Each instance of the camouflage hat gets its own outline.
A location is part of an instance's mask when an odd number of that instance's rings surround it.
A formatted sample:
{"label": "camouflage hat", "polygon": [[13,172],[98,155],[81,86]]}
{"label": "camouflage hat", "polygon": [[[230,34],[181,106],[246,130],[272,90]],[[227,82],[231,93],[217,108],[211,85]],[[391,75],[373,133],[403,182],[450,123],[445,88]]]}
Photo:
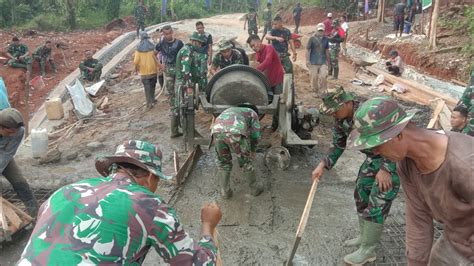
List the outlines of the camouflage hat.
{"label": "camouflage hat", "polygon": [[19,128],[24,125],[23,119],[21,114],[17,109],[11,108],[7,108],[0,111],[0,126],[7,128]]}
{"label": "camouflage hat", "polygon": [[349,92],[345,92],[342,86],[338,86],[335,91],[326,93],[322,98],[323,102],[320,106],[320,111],[321,113],[330,114],[337,112],[342,106],[345,102],[353,100],[354,98],[353,94]]}
{"label": "camouflage hat", "polygon": [[161,151],[154,145],[145,141],[135,140],[128,140],[118,146],[114,155],[97,158],[95,164],[97,171],[103,176],[108,176],[110,173],[111,166],[116,163],[128,163],[133,164],[143,169],[148,171],[164,180],[170,180],[172,177],[163,174],[161,166],[163,157]]}
{"label": "camouflage hat", "polygon": [[199,32],[194,32],[190,35],[189,39],[192,40],[199,41],[197,42],[205,43],[206,41],[205,37],[201,34],[197,33]]}
{"label": "camouflage hat", "polygon": [[332,21],[332,26],[335,27],[339,26],[340,24],[340,20],[338,19],[336,19]]}
{"label": "camouflage hat", "polygon": [[358,150],[366,149],[370,149],[385,143],[398,135],[407,125],[414,115],[416,113],[412,111],[405,112],[397,103],[397,102],[387,97],[375,97],[362,104],[357,110],[354,116],[354,128],[349,136],[348,143],[348,147],[354,148]]}
{"label": "camouflage hat", "polygon": [[223,39],[219,41],[218,46],[218,51],[220,52],[224,51],[228,49],[231,49],[233,47],[231,43],[227,40]]}

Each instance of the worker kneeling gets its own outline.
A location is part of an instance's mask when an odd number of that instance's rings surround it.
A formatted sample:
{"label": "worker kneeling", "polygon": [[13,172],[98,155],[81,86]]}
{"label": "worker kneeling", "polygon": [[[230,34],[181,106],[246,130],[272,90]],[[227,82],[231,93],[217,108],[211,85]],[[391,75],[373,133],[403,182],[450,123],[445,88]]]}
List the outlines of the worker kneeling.
{"label": "worker kneeling", "polygon": [[232,165],[232,153],[235,153],[239,158],[239,166],[242,168],[250,187],[252,196],[258,196],[263,190],[263,185],[257,179],[252,161],[254,160],[256,148],[259,140],[261,136],[258,110],[255,105],[246,104],[242,104],[237,107],[228,108],[217,117],[212,128],[212,134],[215,141],[215,147],[219,162],[219,172],[218,176],[219,180],[221,196],[226,199],[232,197],[232,191],[230,187],[230,180]]}

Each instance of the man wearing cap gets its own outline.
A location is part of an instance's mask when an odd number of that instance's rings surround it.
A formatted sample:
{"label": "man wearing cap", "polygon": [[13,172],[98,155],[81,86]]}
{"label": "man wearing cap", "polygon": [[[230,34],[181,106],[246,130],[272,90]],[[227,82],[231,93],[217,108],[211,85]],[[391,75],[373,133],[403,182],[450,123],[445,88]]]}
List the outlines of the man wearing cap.
{"label": "man wearing cap", "polygon": [[17,37],[13,37],[12,39],[12,43],[8,46],[6,55],[9,60],[8,65],[14,68],[23,68],[27,70],[27,71],[31,71],[31,66],[32,60],[30,56],[28,54],[28,47],[24,44],[20,43],[19,38]]}
{"label": "man wearing cap", "polygon": [[45,66],[46,68],[46,62],[50,62],[49,63],[54,73],[55,71],[56,73],[56,67],[51,53],[52,51],[52,44],[50,40],[48,40],[42,45],[38,46],[35,50],[33,54],[33,60],[37,61],[39,63],[41,71],[41,75],[44,76],[46,75]]}
{"label": "man wearing cap", "polygon": [[[349,264],[355,264],[359,265],[375,260],[375,249],[381,237],[385,221],[389,213],[392,202],[397,196],[400,186],[399,178],[396,172],[396,167],[394,163],[375,154],[368,149],[361,151],[366,155],[366,159],[360,167],[355,187],[354,196],[359,223],[359,236],[354,239],[348,240],[344,242],[344,246],[350,246],[359,247],[358,250],[344,257],[344,261]],[[313,171],[312,178],[319,180],[322,176],[325,169],[328,170],[332,169],[346,148],[347,144],[347,139],[354,124],[353,116],[360,103],[354,99],[352,94],[344,91],[342,87],[338,87],[336,91],[328,93],[323,97],[323,103],[321,106],[321,112],[332,115],[336,119],[333,131],[333,141],[332,146],[327,154]]]}
{"label": "man wearing cap", "polygon": [[214,265],[217,251],[212,235],[222,215],[218,206],[214,204],[206,204],[201,210],[201,238],[199,242],[195,242],[184,229],[173,209],[163,202],[160,196],[154,194],[160,180],[172,178],[163,174],[161,169],[162,153],[155,145],[140,140],[129,140],[118,146],[115,155],[98,158],[95,165],[97,170],[103,177],[83,180],[63,187],[56,191],[41,207],[37,223],[17,265],[141,265],[150,248],[154,247],[164,262],[173,265]]}
{"label": "man wearing cap", "polygon": [[289,46],[292,52],[292,60],[296,62],[297,55],[294,44],[293,40],[291,38],[291,31],[283,26],[282,17],[278,16],[273,19],[272,29],[266,39],[272,42],[272,46],[278,54],[285,71],[285,73],[293,73],[293,65],[289,57]]}
{"label": "man wearing cap", "polygon": [[[442,133],[432,130],[417,127],[411,120],[414,116],[414,112],[406,112],[392,99],[385,97],[376,97],[367,101],[359,107],[355,114],[354,128],[349,137],[348,146],[357,149],[371,149],[374,153],[397,163],[397,168],[406,197],[406,253],[409,266],[418,265],[472,265],[474,261],[473,239],[474,233],[474,178],[473,174],[474,156],[474,139],[467,135],[455,132]],[[433,220],[437,220],[444,225],[444,231],[441,237],[433,244]]]}
{"label": "man wearing cap", "polygon": [[25,129],[24,128],[23,119],[21,113],[17,110],[13,108],[7,108],[0,111],[0,172],[10,183],[17,194],[24,204],[28,213],[34,218],[37,212],[38,206],[37,202],[27,182],[23,176],[20,169],[13,159],[20,145],[23,138]]}
{"label": "man wearing cap", "polygon": [[247,26],[249,37],[251,35],[257,35],[259,26],[258,25],[258,15],[253,7],[250,7],[249,9],[249,13],[245,15],[244,27],[244,31],[245,30]]}
{"label": "man wearing cap", "polygon": [[258,109],[254,105],[246,104],[242,104],[237,107],[228,108],[217,117],[212,127],[212,135],[215,142],[215,148],[219,162],[219,172],[218,176],[221,196],[225,199],[232,197],[232,190],[230,186],[230,179],[232,167],[232,152],[238,156],[239,166],[243,168],[243,172],[249,184],[252,196],[258,196],[263,190],[262,184],[258,181],[252,161],[255,159],[255,153],[258,142],[261,137]]}
{"label": "man wearing cap", "polygon": [[330,62],[328,74],[332,77],[330,79],[338,80],[339,69],[338,58],[341,47],[341,43],[343,42],[345,38],[345,34],[344,30],[340,27],[340,23],[339,19],[335,19],[332,24],[333,28],[331,35],[328,37],[329,41]]}
{"label": "man wearing cap", "polygon": [[326,80],[328,72],[328,68],[330,56],[329,51],[329,40],[324,35],[324,24],[320,23],[317,26],[317,31],[314,35],[309,38],[307,46],[306,66],[308,67],[310,73],[311,81],[311,87],[317,97],[321,93],[326,92],[327,86]]}
{"label": "man wearing cap", "polygon": [[218,44],[218,53],[214,56],[210,71],[211,75],[213,75],[222,69],[228,66],[236,64],[243,64],[242,54],[237,50],[233,48],[232,44],[226,40],[221,40]]}
{"label": "man wearing cap", "polygon": [[85,59],[80,63],[79,68],[80,69],[82,78],[87,81],[96,81],[100,80],[100,77],[102,73],[102,65],[98,60],[93,58],[93,53],[90,51],[86,51],[85,54]]}
{"label": "man wearing cap", "polygon": [[206,42],[205,37],[197,32],[195,32],[189,37],[190,43],[184,45],[182,49],[178,53],[176,59],[176,74],[175,93],[172,98],[171,117],[170,121],[171,125],[171,138],[182,136],[182,133],[180,132],[178,127],[179,123],[178,113],[179,103],[179,96],[185,88],[195,88],[197,84],[201,89],[205,88],[202,81],[205,78],[207,83],[207,77],[204,78],[202,68],[204,67],[202,63],[201,56],[198,51]]}
{"label": "man wearing cap", "polygon": [[328,12],[327,17],[323,22],[323,23],[325,27],[324,35],[326,36],[330,36],[333,31],[332,24],[332,20],[333,14]]}

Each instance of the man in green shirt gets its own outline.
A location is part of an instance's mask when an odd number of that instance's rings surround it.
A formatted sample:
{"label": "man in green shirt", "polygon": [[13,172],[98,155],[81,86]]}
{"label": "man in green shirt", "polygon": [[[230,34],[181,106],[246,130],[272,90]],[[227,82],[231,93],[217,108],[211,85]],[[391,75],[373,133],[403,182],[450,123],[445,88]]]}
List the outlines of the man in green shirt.
{"label": "man in green shirt", "polygon": [[81,72],[82,78],[88,81],[96,81],[100,80],[100,77],[102,73],[102,65],[98,60],[93,58],[93,55],[91,51],[86,51],[85,55],[86,59],[81,62],[79,68]]}
{"label": "man in green shirt", "polygon": [[56,67],[55,65],[51,54],[52,50],[52,44],[50,40],[47,40],[44,44],[37,47],[33,54],[33,58],[34,60],[39,62],[41,71],[41,75],[44,76],[46,75],[45,66],[47,61],[49,62],[53,72],[56,72]]}
{"label": "man in green shirt", "polygon": [[27,70],[27,71],[31,71],[31,62],[32,62],[31,58],[28,54],[29,50],[27,46],[24,44],[20,43],[20,41],[17,37],[13,37],[12,42],[13,43],[8,46],[6,55],[8,59],[9,57],[8,65],[14,68],[23,68]]}

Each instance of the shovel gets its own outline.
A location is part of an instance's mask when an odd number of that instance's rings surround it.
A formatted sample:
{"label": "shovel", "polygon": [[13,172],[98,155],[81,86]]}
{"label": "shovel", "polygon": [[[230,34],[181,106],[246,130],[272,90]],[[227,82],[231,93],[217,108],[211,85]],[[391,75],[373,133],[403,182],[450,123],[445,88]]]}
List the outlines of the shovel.
{"label": "shovel", "polygon": [[314,180],[307,199],[305,207],[298,226],[295,240],[288,259],[285,264],[287,266],[292,266],[294,261],[293,260],[295,256],[298,247],[306,226],[314,197],[319,182],[318,180]]}

